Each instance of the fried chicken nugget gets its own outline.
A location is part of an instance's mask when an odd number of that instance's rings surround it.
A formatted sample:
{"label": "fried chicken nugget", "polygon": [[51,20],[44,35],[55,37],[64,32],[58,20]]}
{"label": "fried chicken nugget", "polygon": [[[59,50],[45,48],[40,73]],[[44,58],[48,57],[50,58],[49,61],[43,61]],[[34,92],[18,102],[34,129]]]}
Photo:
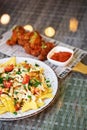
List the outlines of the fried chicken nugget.
{"label": "fried chicken nugget", "polygon": [[6,43],[9,45],[14,45],[18,43],[18,39],[21,39],[22,36],[25,32],[24,28],[21,26],[17,26],[13,29],[11,38],[9,40],[8,39]]}
{"label": "fried chicken nugget", "polygon": [[25,52],[34,56],[36,56],[40,55],[41,51],[41,46],[34,46],[36,47],[32,49],[30,46],[30,43],[28,41],[24,46]]}
{"label": "fried chicken nugget", "polygon": [[30,42],[30,47],[33,49],[35,49],[35,46],[41,46],[41,42],[42,38],[38,32],[37,31],[33,31],[32,33],[31,31],[30,37],[29,44]]}
{"label": "fried chicken nugget", "polygon": [[30,38],[30,32],[25,32],[25,33],[21,35],[21,36],[18,40],[18,44],[24,47],[25,44],[28,43],[28,42]]}
{"label": "fried chicken nugget", "polygon": [[50,42],[46,42],[46,44],[45,42],[42,48],[40,55],[38,57],[39,60],[43,60],[42,61],[47,59],[47,55],[50,50],[54,47],[54,44]]}

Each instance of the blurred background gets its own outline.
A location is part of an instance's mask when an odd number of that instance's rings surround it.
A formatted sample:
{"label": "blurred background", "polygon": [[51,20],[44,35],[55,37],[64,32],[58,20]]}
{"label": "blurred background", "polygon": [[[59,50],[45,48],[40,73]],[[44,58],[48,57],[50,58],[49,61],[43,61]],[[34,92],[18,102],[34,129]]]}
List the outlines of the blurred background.
{"label": "blurred background", "polygon": [[23,25],[21,26],[30,25],[35,30],[39,31],[40,33],[45,35],[44,30],[45,32],[45,29],[51,26],[55,31],[55,36],[54,34],[52,38],[57,39],[55,40],[61,41],[67,44],[84,49],[85,50],[87,50],[87,0],[12,0],[0,0],[0,34],[2,34],[10,29],[15,25]]}

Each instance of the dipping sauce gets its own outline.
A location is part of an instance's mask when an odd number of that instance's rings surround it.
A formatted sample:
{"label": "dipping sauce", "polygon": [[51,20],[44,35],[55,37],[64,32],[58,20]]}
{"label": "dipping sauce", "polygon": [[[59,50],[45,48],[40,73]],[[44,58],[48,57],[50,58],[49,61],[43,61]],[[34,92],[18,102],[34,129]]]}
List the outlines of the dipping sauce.
{"label": "dipping sauce", "polygon": [[51,59],[62,62],[65,62],[66,61],[71,57],[72,53],[68,52],[55,52],[51,57]]}

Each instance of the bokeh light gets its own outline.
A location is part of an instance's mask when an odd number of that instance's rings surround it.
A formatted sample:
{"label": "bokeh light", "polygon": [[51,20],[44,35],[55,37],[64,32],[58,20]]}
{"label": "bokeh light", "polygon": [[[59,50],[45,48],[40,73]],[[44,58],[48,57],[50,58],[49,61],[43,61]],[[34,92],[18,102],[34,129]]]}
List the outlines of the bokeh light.
{"label": "bokeh light", "polygon": [[46,36],[51,37],[53,37],[55,34],[55,29],[52,27],[47,27],[44,32]]}
{"label": "bokeh light", "polygon": [[26,25],[25,24],[24,29],[31,32],[32,30],[33,32],[33,27],[30,25]]}
{"label": "bokeh light", "polygon": [[78,20],[75,18],[71,18],[69,22],[70,22],[69,25],[69,27],[70,31],[75,32],[77,31],[78,27]]}
{"label": "bokeh light", "polygon": [[10,19],[10,15],[8,14],[4,14],[2,15],[0,20],[1,24],[5,25],[9,23],[11,18]]}

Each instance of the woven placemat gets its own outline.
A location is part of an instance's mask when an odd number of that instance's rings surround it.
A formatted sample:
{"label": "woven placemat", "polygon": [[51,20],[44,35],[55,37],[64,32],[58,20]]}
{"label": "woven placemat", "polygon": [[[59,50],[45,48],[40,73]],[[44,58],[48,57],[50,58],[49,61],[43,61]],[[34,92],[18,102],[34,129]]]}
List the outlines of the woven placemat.
{"label": "woven placemat", "polygon": [[60,89],[59,88],[59,93],[56,100],[53,105],[46,110],[39,114],[33,117],[29,118],[27,118],[23,120],[8,122],[0,122],[0,130],[4,129],[3,128],[6,130],[17,130],[15,129],[22,130],[59,130],[87,130],[87,96],[86,98],[87,92],[87,81],[83,79],[73,78],[69,78],[66,82],[62,83],[62,85]]}

